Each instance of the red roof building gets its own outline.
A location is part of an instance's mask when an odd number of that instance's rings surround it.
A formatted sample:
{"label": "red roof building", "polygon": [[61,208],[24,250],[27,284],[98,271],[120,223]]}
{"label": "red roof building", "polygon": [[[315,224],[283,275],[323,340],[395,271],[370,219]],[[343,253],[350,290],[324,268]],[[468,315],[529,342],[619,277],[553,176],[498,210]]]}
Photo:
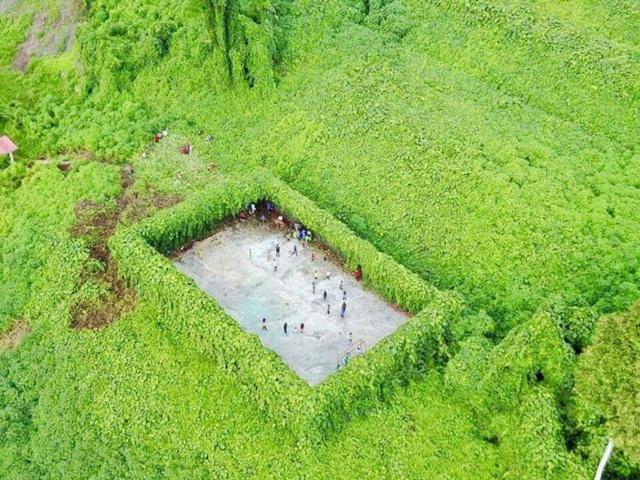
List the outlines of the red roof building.
{"label": "red roof building", "polygon": [[8,154],[13,162],[13,153],[19,148],[6,136],[2,136],[0,139],[0,155]]}

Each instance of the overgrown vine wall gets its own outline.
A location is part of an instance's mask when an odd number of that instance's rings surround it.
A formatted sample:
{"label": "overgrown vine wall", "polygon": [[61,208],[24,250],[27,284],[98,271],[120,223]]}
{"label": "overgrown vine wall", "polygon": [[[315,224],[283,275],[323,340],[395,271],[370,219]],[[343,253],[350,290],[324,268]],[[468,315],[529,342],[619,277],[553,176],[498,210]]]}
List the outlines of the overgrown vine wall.
{"label": "overgrown vine wall", "polygon": [[[388,399],[397,388],[405,385],[418,373],[448,359],[450,346],[455,342],[452,325],[461,319],[462,301],[456,294],[437,290],[354,234],[343,224],[279,180],[262,171],[253,177],[244,180],[232,179],[212,187],[192,200],[178,205],[132,227],[120,229],[110,243],[121,273],[139,292],[142,297],[151,301],[165,312],[160,322],[169,334],[186,338],[240,381],[246,393],[258,406],[263,415],[280,426],[290,428],[308,441],[319,442],[343,426],[352,416],[364,413],[378,401]],[[275,353],[264,348],[256,336],[247,333],[192,281],[176,269],[165,254],[194,239],[210,233],[218,222],[241,211],[249,202],[269,198],[283,210],[309,227],[344,259],[348,267],[363,266],[366,286],[378,291],[389,301],[414,314],[407,324],[319,386],[313,388],[304,383]]]}

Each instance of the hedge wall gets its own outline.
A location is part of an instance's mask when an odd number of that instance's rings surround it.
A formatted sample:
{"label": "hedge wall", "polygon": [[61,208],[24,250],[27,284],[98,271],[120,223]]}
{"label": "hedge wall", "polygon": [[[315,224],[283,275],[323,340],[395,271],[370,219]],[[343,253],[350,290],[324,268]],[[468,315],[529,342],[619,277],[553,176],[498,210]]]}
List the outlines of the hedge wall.
{"label": "hedge wall", "polygon": [[[143,299],[159,307],[165,313],[158,323],[170,334],[189,339],[198,350],[212,358],[220,366],[238,379],[245,389],[248,396],[257,403],[258,409],[284,424],[290,409],[296,407],[296,402],[308,393],[309,387],[273,352],[264,348],[257,336],[246,333],[217,303],[209,297],[190,279],[177,270],[171,261],[159,254],[136,231],[126,231],[113,236],[112,251],[118,263],[121,274],[135,286]],[[281,402],[286,396],[288,405]]]}
{"label": "hedge wall", "polygon": [[462,304],[457,294],[443,292],[398,331],[381,341],[364,355],[353,359],[346,368],[335,374],[316,387],[304,407],[307,424],[307,428],[303,429],[307,438],[313,442],[323,441],[330,434],[339,430],[349,419],[365,413],[375,407],[377,402],[387,400],[399,388],[406,386],[409,381],[426,370],[446,362],[450,355],[450,349],[455,340],[451,332],[452,325],[461,318]]}
{"label": "hedge wall", "polygon": [[[200,195],[131,227],[121,227],[110,241],[111,251],[119,266],[120,272],[139,292],[142,298],[162,308],[167,314],[158,322],[168,333],[189,339],[197,349],[214,359],[221,367],[236,377],[264,415],[278,424],[297,431],[303,439],[317,443],[338,429],[353,416],[363,413],[379,401],[387,399],[396,389],[424,370],[448,358],[448,349],[453,340],[450,326],[461,318],[462,302],[456,294],[440,291],[425,284],[419,277],[374,248],[370,243],[358,237],[343,224],[279,180],[260,170],[254,177],[242,181],[230,179],[212,186]],[[342,257],[349,269],[362,264],[365,285],[378,291],[389,301],[416,315],[397,332],[381,342],[368,352],[352,361],[349,366],[313,388],[301,379],[272,351],[264,348],[257,336],[246,332],[190,279],[177,270],[169,259],[162,255],[210,232],[220,221],[241,211],[248,203],[268,198],[287,214],[303,223]]]}
{"label": "hedge wall", "polygon": [[181,203],[170,209],[164,210],[136,226],[135,230],[152,246],[160,252],[165,254],[179,247],[212,231],[221,220],[239,213],[251,202],[263,197],[265,193],[261,184],[255,180],[243,181],[236,179],[227,179],[222,182],[214,185],[188,201]]}
{"label": "hedge wall", "polygon": [[399,264],[388,255],[380,252],[372,244],[353,233],[347,226],[319,207],[305,196],[292,189],[282,181],[263,172],[260,177],[268,197],[280,207],[289,217],[298,219],[311,230],[319,238],[330,246],[345,262],[345,267],[353,270],[360,264],[363,268],[365,285],[378,292],[388,301],[411,313],[416,313],[437,296],[440,290],[426,284],[420,277]]}

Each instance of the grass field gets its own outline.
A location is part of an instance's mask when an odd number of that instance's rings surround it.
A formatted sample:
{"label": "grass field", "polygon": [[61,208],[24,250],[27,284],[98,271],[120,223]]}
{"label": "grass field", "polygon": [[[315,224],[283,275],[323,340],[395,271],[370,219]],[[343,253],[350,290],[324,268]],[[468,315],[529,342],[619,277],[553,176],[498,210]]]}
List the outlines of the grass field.
{"label": "grass field", "polygon": [[[608,472],[616,479],[638,478],[640,467],[637,385],[640,351],[637,302],[640,297],[640,11],[635,1],[411,0],[209,0],[96,0],[79,6],[65,0],[17,0],[0,8],[0,135],[9,134],[20,147],[15,165],[0,157],[0,478],[351,478],[592,478],[608,437],[617,444]],[[207,188],[253,175],[264,167],[432,286],[459,295],[463,303],[462,320],[445,338],[440,364],[420,373],[316,444],[300,441],[300,432],[262,414],[244,385],[184,336],[168,334],[169,313],[120,280],[107,242],[118,226],[135,225],[158,210],[195,199]],[[13,67],[39,12],[47,16],[36,37],[44,42],[59,19],[69,11],[75,41],[59,48],[37,50],[24,73]],[[154,145],[152,135],[167,128],[170,136]],[[195,147],[190,157],[178,153],[184,143]],[[101,321],[85,330],[78,318]]]}

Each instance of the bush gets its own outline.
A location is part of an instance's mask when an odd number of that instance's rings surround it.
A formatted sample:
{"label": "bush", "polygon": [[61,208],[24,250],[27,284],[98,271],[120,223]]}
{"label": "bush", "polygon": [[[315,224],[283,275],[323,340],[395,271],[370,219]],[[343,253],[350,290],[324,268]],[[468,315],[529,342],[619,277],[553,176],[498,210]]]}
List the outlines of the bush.
{"label": "bush", "polygon": [[323,441],[329,435],[339,430],[347,421],[356,416],[366,414],[374,408],[377,402],[388,400],[399,388],[403,388],[420,374],[431,368],[444,364],[450,357],[453,340],[451,333],[452,325],[460,320],[461,312],[461,301],[454,293],[442,292],[398,331],[378,344],[365,355],[358,357],[351,361],[348,367],[331,377],[315,388],[303,413],[308,422],[304,429],[306,438],[313,442]]}
{"label": "bush", "polygon": [[574,351],[579,354],[590,344],[595,331],[595,327],[598,316],[594,308],[588,307],[568,306],[565,300],[558,294],[542,304],[539,310],[548,312],[554,319],[562,331],[564,340],[573,347]]}

